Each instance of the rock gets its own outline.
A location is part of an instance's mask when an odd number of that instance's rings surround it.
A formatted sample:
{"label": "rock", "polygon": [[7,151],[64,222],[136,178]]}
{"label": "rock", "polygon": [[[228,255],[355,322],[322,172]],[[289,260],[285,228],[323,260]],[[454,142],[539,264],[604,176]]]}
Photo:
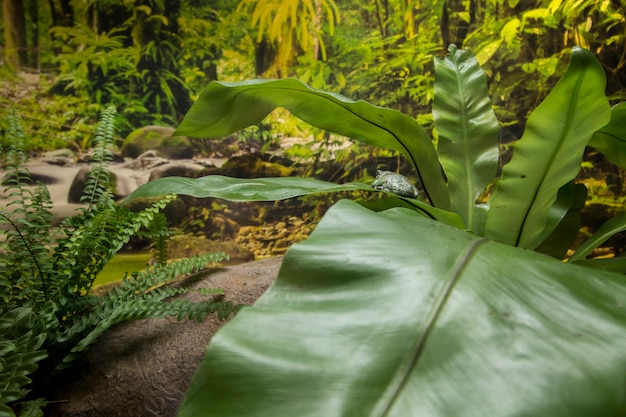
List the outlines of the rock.
{"label": "rock", "polygon": [[76,204],[81,203],[81,198],[83,197],[85,185],[88,179],[89,168],[81,168],[77,173],[72,182],[68,191],[67,202]]}
{"label": "rock", "polygon": [[[88,175],[90,171],[90,167],[82,167],[76,174],[69,188],[66,202],[76,204],[81,203],[81,199],[83,196],[86,183],[88,179]],[[125,184],[123,188],[124,192],[120,194],[117,191],[117,185],[118,179],[115,173],[111,172],[111,182],[114,193],[114,198],[119,199],[124,197],[130,193],[129,188],[133,188]]]}
{"label": "rock", "polygon": [[[82,163],[95,163],[99,162],[99,158],[96,159],[94,149],[91,149],[81,155],[77,160],[77,162]],[[117,152],[113,152],[111,156],[112,157],[111,162],[120,163],[124,162],[123,156]]]}
{"label": "rock", "polygon": [[53,150],[51,151],[45,152],[43,156],[45,161],[46,159],[63,158],[74,159],[75,157],[75,153],[71,150],[66,148],[62,148],[62,149]]}
{"label": "rock", "polygon": [[[174,319],[147,319],[118,325],[106,332],[68,373],[59,377],[50,387],[47,397],[50,402],[46,415],[52,417],[119,417],[175,416],[193,374],[203,358],[210,338],[224,323],[211,314],[202,324],[190,321],[178,322]],[[225,290],[224,299],[235,303],[252,304],[261,296],[277,276],[282,259],[278,257],[219,269],[207,273],[201,279],[186,283],[195,288],[221,288]],[[182,297],[199,300],[201,295],[192,292]]]}
{"label": "rock", "polygon": [[247,154],[231,158],[223,164],[220,168],[208,171],[208,173],[240,178],[278,177],[283,177],[295,175],[295,169],[290,166],[284,165],[285,161],[280,159],[281,163],[277,162],[264,160],[262,156],[258,154]]}
{"label": "rock", "polygon": [[76,157],[74,152],[69,149],[64,148],[46,152],[43,156],[43,160],[46,164],[60,166],[71,166],[75,164]]}
{"label": "rock", "polygon": [[194,153],[191,142],[187,137],[181,136],[172,136],[175,130],[174,128],[162,126],[147,126],[131,132],[124,141],[121,150],[122,157],[127,158],[137,158],[146,151],[151,150],[155,150],[162,154],[166,159],[184,159],[191,158]]}
{"label": "rock", "polygon": [[74,159],[70,158],[62,157],[56,157],[54,158],[48,158],[44,159],[45,162],[50,165],[65,166],[72,166],[74,163]]}
{"label": "rock", "polygon": [[142,170],[149,170],[159,166],[164,165],[169,163],[168,159],[162,157],[158,151],[153,150],[149,150],[144,152],[135,159],[126,163],[122,165],[127,169]]}
{"label": "rock", "polygon": [[178,162],[176,163],[172,163],[153,169],[150,175],[150,181],[160,178],[174,176],[192,178],[198,178],[206,169],[206,167],[202,165],[189,162]]}

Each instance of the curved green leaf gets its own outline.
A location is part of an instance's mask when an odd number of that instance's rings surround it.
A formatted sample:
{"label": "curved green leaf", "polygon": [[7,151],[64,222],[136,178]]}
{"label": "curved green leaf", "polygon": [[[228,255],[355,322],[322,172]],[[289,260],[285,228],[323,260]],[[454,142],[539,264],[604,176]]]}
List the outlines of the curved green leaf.
{"label": "curved green leaf", "polygon": [[[166,177],[151,181],[139,187],[126,198],[125,202],[138,198],[152,197],[171,194],[192,196],[198,198],[205,198],[212,197],[241,202],[248,201],[271,201],[282,200],[311,194],[360,190],[374,192],[382,192],[373,188],[368,184],[354,182],[342,184],[332,183],[309,178],[289,177],[280,177],[245,179],[234,178],[216,175],[212,175],[195,179],[183,177]],[[396,206],[402,201],[402,204],[408,206],[430,218],[438,220],[458,228],[465,228],[462,220],[454,213],[439,209],[414,199],[401,197],[388,193],[393,196]]]}
{"label": "curved green leaf", "polygon": [[575,261],[582,260],[595,249],[614,235],[625,230],[626,230],[626,212],[607,220],[593,235],[577,248],[574,254],[570,257],[569,261],[573,262]]}
{"label": "curved green leaf", "polygon": [[437,155],[431,140],[415,120],[397,111],[372,105],[363,101],[354,101],[338,94],[316,90],[295,79],[253,80],[234,83],[211,82],[185,116],[175,134],[196,137],[221,137],[251,125],[258,123],[277,107],[284,107],[297,117],[314,126],[376,146],[400,151],[409,159],[421,179],[426,195],[433,205],[445,210],[450,209],[450,200]]}
{"label": "curved green leaf", "polygon": [[622,102],[615,106],[611,110],[611,118],[609,123],[599,130],[595,132],[590,141],[589,145],[604,154],[607,159],[612,163],[626,169],[626,102]]}
{"label": "curved green leaf", "polygon": [[581,226],[581,211],[585,205],[587,194],[587,189],[585,185],[576,183],[572,181],[561,188],[558,193],[557,199],[549,211],[546,222],[546,226],[540,239],[542,243],[536,248],[537,252],[543,253],[559,259],[563,259],[577,234]]}
{"label": "curved green leaf", "polygon": [[253,307],[246,307],[214,336],[203,362],[192,381],[179,416],[331,417],[338,416],[462,416],[466,417],[549,416],[555,417],[622,416],[625,408],[624,371],[626,364],[626,283],[622,276],[569,265],[536,253],[490,241],[418,216],[405,208],[376,213],[344,200],[329,210],[308,240],[293,246],[285,257],[278,279]]}
{"label": "curved green leaf", "polygon": [[504,167],[502,176],[489,203],[490,207],[486,220],[485,235],[493,240],[534,250],[540,243],[550,208],[554,204],[559,189],[577,176],[585,147],[593,133],[607,124],[610,116],[610,108],[604,92],[606,82],[603,69],[591,53],[581,48],[574,48],[568,70],[549,95],[533,112],[529,118],[522,138],[514,144],[512,160]]}
{"label": "curved green leaf", "polygon": [[449,49],[449,56],[442,59],[435,58],[435,74],[433,110],[434,123],[439,135],[438,146],[438,154],[448,179],[448,188],[451,200],[452,210],[460,215],[471,231],[480,232],[484,226],[479,220],[485,216],[478,216],[476,200],[490,182],[495,178],[498,166],[499,152],[498,134],[499,126],[487,90],[487,79],[472,52],[465,50],[458,51],[453,44]]}

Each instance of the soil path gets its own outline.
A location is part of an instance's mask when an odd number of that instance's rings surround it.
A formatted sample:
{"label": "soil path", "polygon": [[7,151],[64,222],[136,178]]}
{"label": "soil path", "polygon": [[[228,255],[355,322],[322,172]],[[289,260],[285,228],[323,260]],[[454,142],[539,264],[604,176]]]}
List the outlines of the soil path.
{"label": "soil path", "polygon": [[[64,376],[52,386],[46,396],[51,403],[46,415],[53,417],[84,417],[91,416],[122,417],[175,416],[193,374],[201,362],[211,337],[224,323],[212,314],[202,323],[188,321],[178,322],[174,319],[149,319],[126,323],[110,329],[86,354],[79,364],[71,369],[71,375]],[[224,300],[230,300],[237,304],[253,304],[266,290],[276,278],[282,261],[282,256],[218,269],[211,272],[189,284],[195,288],[222,288],[225,292]],[[185,298],[198,299],[200,295],[194,293],[184,295]]]}

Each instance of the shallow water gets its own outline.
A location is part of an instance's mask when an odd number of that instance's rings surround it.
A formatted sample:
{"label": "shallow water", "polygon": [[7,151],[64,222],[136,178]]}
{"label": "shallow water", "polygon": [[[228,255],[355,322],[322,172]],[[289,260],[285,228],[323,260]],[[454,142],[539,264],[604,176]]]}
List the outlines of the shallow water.
{"label": "shallow water", "polygon": [[126,272],[129,274],[140,271],[145,269],[148,262],[152,256],[151,252],[145,252],[122,253],[115,255],[107,264],[97,277],[94,283],[94,287],[112,282],[121,280],[124,276]]}

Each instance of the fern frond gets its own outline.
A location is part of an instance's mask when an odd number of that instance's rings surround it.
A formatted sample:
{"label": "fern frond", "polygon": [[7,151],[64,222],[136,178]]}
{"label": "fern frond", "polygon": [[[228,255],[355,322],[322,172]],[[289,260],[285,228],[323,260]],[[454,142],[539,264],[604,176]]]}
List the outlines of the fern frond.
{"label": "fern frond", "polygon": [[[50,228],[53,217],[51,210],[52,203],[47,188],[41,183],[37,184],[33,192],[31,185],[33,181],[28,170],[21,166],[27,161],[27,156],[24,150],[24,133],[20,117],[15,114],[8,116],[9,126],[8,132],[9,144],[4,160],[6,171],[3,182],[7,187],[5,191],[6,197],[11,200],[6,206],[12,211],[1,209],[0,214],[0,223],[4,223],[10,226],[6,232],[4,246],[11,255],[5,263],[5,268],[10,269],[11,292],[17,295],[18,299],[29,299],[35,302],[43,302],[48,296],[48,278],[50,265],[49,258],[50,254],[47,246],[50,239]],[[43,296],[37,295],[41,291]]]}
{"label": "fern frond", "polygon": [[167,263],[168,257],[168,245],[167,243],[170,237],[176,233],[168,228],[166,216],[160,212],[155,214],[153,219],[148,228],[148,230],[137,235],[143,237],[150,239],[152,243],[151,248],[154,254],[154,258],[156,259],[156,263],[161,264]]}
{"label": "fern frond", "polygon": [[156,288],[172,281],[177,278],[203,270],[209,265],[215,264],[229,258],[223,253],[208,253],[205,254],[183,259],[176,260],[163,265],[159,264],[124,279],[121,286],[117,287],[121,293],[146,293],[150,290]]}
{"label": "fern frond", "polygon": [[87,211],[91,211],[93,207],[101,198],[105,194],[110,191],[110,180],[111,174],[107,167],[113,159],[113,150],[115,147],[114,134],[115,132],[114,125],[116,110],[114,106],[109,106],[103,112],[99,120],[93,140],[95,165],[91,168],[81,201],[88,204]]}
{"label": "fern frond", "polygon": [[[8,404],[24,399],[30,390],[26,388],[31,382],[30,376],[37,368],[40,361],[47,357],[47,352],[41,348],[46,338],[45,328],[38,320],[37,314],[30,308],[24,307],[19,307],[3,313],[0,318],[0,412],[4,411],[5,415],[13,415]],[[6,414],[7,409],[11,414]]]}
{"label": "fern frond", "polygon": [[31,191],[24,187],[32,183],[30,172],[22,166],[27,160],[27,156],[25,150],[25,137],[21,117],[15,113],[11,113],[8,117],[8,123],[7,136],[9,144],[3,156],[3,164],[6,172],[2,179],[2,184],[8,186],[5,190],[5,196],[11,200],[8,205],[18,207],[12,211],[18,212],[22,206],[26,206],[30,199]]}
{"label": "fern frond", "polygon": [[232,302],[211,301],[192,302],[188,300],[178,300],[168,301],[168,299],[187,292],[194,291],[207,295],[222,295],[224,290],[216,289],[207,289],[197,290],[186,288],[173,288],[164,285],[184,276],[195,273],[225,259],[226,255],[222,253],[211,253],[187,259],[183,259],[164,265],[157,265],[144,271],[125,278],[120,286],[114,288],[102,297],[98,305],[86,314],[81,315],[80,322],[76,322],[67,332],[78,335],[82,329],[91,329],[72,349],[59,366],[61,370],[68,366],[109,328],[115,324],[125,321],[147,318],[161,318],[174,315],[179,321],[185,318],[201,322],[209,313],[218,312],[218,318],[223,319],[236,312],[237,308]]}

